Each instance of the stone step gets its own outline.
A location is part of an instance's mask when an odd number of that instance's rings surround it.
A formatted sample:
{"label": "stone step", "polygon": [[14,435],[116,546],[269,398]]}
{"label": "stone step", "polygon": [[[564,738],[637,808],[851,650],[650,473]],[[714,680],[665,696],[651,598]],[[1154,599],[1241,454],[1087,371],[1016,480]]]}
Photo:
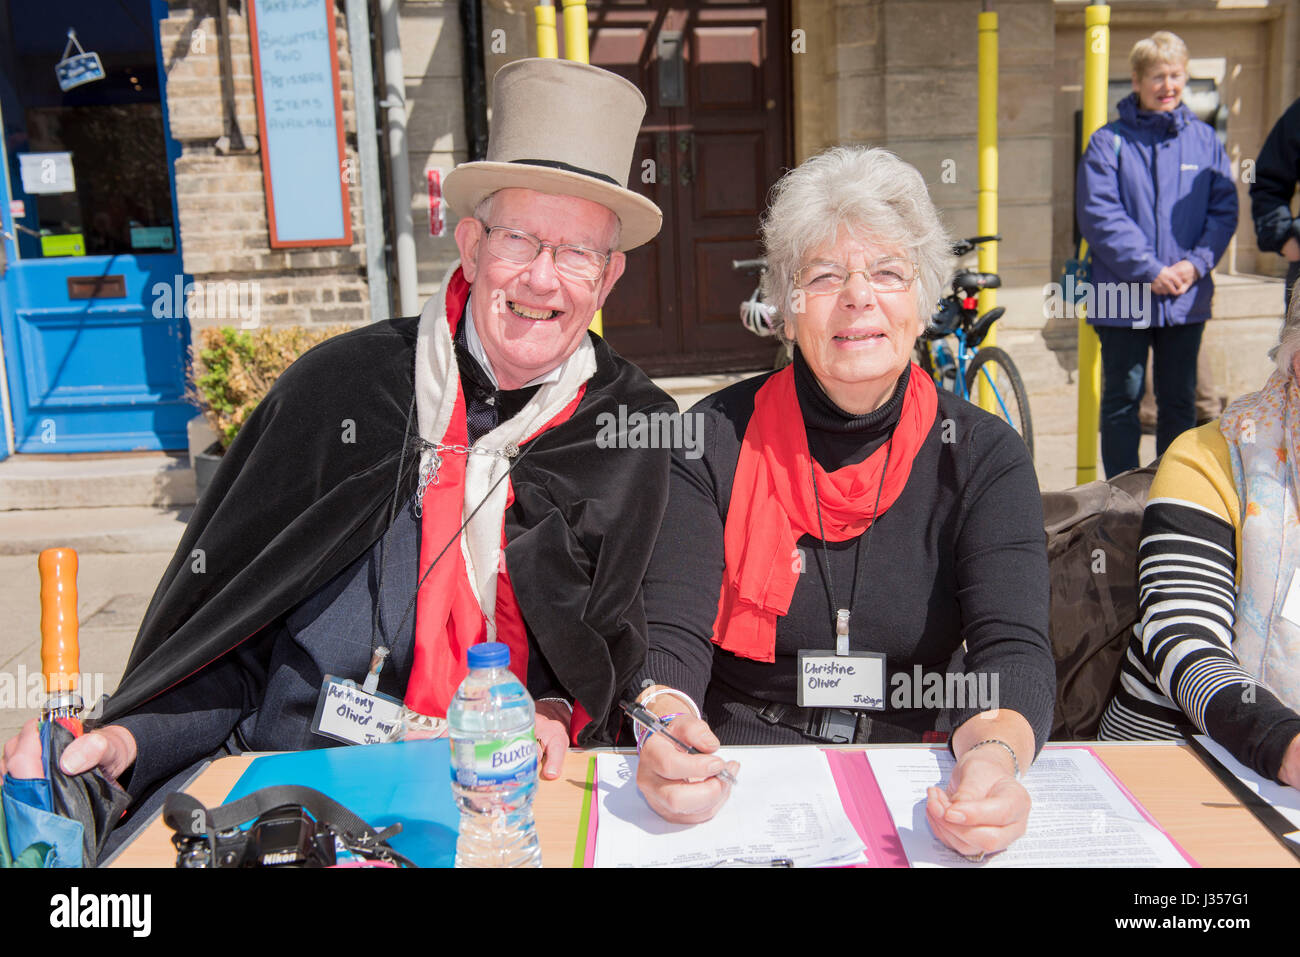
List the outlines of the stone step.
{"label": "stone step", "polygon": [[0,463],[0,511],[134,506],[164,508],[192,505],[195,500],[194,474],[186,453],[129,453],[96,455],[14,455]]}

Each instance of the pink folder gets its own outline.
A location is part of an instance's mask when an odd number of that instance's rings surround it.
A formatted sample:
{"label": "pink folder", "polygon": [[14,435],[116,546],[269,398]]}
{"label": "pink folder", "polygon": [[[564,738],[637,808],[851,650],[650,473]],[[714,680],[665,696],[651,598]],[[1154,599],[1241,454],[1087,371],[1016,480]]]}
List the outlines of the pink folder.
{"label": "pink folder", "polygon": [[[900,839],[865,751],[824,749],[846,814],[866,846],[870,864],[858,866],[883,867],[909,867]],[[1200,866],[1151,816],[1093,749],[1085,747],[1098,761],[1124,794],[1147,820],[1167,837],[1182,856],[1194,867]],[[594,792],[594,771],[590,781],[590,795],[583,867],[593,867],[598,826],[598,800]]]}

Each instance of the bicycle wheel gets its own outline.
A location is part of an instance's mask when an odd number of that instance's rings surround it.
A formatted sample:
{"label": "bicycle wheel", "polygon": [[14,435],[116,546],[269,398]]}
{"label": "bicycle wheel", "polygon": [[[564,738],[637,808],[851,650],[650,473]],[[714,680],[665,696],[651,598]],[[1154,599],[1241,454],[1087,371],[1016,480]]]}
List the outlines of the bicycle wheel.
{"label": "bicycle wheel", "polygon": [[993,389],[993,413],[1009,423],[1022,437],[1032,457],[1033,453],[1032,427],[1027,393],[1017,369],[1008,355],[997,346],[978,349],[966,373],[965,386],[972,402],[977,401],[977,386],[981,380]]}

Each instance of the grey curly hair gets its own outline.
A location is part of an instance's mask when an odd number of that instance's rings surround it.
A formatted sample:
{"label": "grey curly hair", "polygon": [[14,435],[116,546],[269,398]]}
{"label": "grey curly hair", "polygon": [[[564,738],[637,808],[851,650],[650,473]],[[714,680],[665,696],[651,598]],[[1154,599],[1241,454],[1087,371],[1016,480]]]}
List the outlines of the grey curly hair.
{"label": "grey curly hair", "polygon": [[920,315],[928,319],[956,267],[950,239],[918,170],[888,150],[840,145],[820,153],[784,175],[773,188],[760,231],[769,267],[761,282],[764,298],[780,312],[774,323],[779,333],[791,316],[794,274],[813,250],[834,243],[841,229],[866,242],[899,247],[918,264],[918,279],[912,288]]}

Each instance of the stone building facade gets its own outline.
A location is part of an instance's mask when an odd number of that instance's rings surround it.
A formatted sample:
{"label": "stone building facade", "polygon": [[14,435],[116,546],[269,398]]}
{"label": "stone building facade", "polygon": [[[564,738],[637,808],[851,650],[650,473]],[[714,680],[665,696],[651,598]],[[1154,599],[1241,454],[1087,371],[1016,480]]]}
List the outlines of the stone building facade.
{"label": "stone building facade", "polygon": [[[790,164],[838,142],[890,147],[921,170],[955,235],[971,235],[976,230],[977,0],[789,0],[785,20],[803,44],[790,52],[790,91],[784,108],[791,129]],[[245,151],[222,150],[221,83],[214,26],[215,0],[183,0],[162,25],[173,135],[185,146],[176,174],[185,267],[197,279],[255,279],[262,284],[263,322],[368,322],[360,188],[351,189],[354,243],[347,249],[273,251],[269,248],[244,11],[232,4],[229,23],[237,123],[245,138]],[[1073,249],[1074,117],[1082,102],[1083,0],[996,0],[999,28],[1000,271],[1004,276],[1002,341],[1015,350],[1032,386],[1066,407],[1073,392],[1074,321],[1053,319],[1043,304],[1044,291]],[[1296,94],[1296,53],[1300,39],[1300,0],[1119,0],[1112,4],[1111,78],[1128,76],[1127,52],[1135,40],[1163,27],[1182,34],[1193,54],[1192,75],[1214,77],[1228,108],[1227,147],[1235,163],[1254,158],[1271,124]],[[431,235],[429,176],[468,159],[461,88],[462,42],[457,6],[448,0],[402,0],[400,28],[412,202],[420,296],[432,295],[456,253],[448,222],[442,236]],[[1228,394],[1256,386],[1266,366],[1260,345],[1276,333],[1278,257],[1255,251],[1245,180],[1241,180],[1242,224],[1223,264],[1216,313],[1235,324],[1213,324],[1206,342]],[[531,2],[484,0],[485,69],[489,77],[504,63],[536,52]],[[336,0],[336,26],[349,156],[355,154],[356,131],[343,0]],[[602,46],[600,8],[593,6],[593,60]],[[195,50],[195,30],[208,34],[206,48]],[[1229,337],[1249,350],[1218,349]]]}
{"label": "stone building facade", "polygon": [[[244,148],[231,147],[232,133],[222,107],[224,96],[216,0],[190,0],[172,4],[160,25],[171,136],[182,144],[182,154],[175,164],[175,185],[184,268],[197,284],[254,284],[260,324],[360,324],[370,321],[365,269],[366,230],[361,211],[361,191],[357,186],[356,121],[347,26],[341,6],[336,4],[335,25],[348,168],[341,175],[351,176],[349,191],[353,241],[349,247],[275,249],[271,248],[246,13],[231,4],[228,19],[234,125]],[[192,326],[243,324],[250,322],[228,307],[221,315],[191,315]]]}

